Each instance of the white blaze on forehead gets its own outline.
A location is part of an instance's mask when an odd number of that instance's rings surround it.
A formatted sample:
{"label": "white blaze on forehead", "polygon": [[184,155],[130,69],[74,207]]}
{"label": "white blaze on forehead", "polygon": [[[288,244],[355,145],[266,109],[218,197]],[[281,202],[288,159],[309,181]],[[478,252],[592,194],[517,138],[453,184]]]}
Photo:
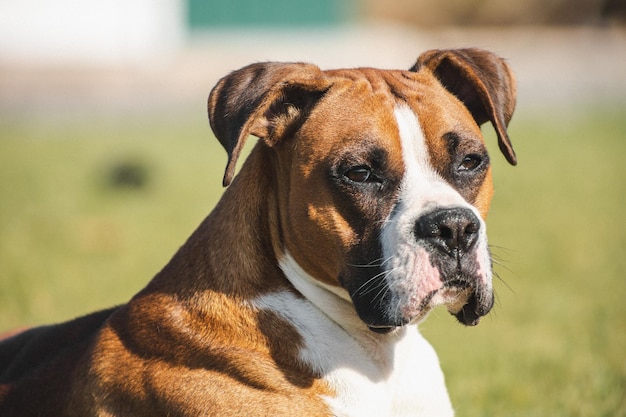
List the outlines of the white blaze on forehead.
{"label": "white blaze on forehead", "polygon": [[430,153],[417,115],[406,104],[396,107],[395,113],[400,136],[405,170],[400,199],[402,204],[408,204],[424,211],[431,205],[441,206],[458,205],[466,205],[465,201],[433,168],[430,161]]}
{"label": "white blaze on forehead", "polygon": [[395,109],[395,116],[398,124],[398,128],[402,147],[404,161],[408,172],[415,171],[419,171],[423,174],[432,176],[433,173],[427,169],[429,162],[429,155],[423,133],[417,117],[405,104]]}

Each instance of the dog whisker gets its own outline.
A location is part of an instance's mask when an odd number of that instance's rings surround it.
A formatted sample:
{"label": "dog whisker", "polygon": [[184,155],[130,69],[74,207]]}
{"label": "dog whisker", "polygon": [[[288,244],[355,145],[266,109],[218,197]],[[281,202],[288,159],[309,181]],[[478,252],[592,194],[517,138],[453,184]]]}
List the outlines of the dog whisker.
{"label": "dog whisker", "polygon": [[382,305],[382,303],[386,295],[390,290],[388,286],[383,286],[375,296],[373,297],[372,302],[373,305]]}
{"label": "dog whisker", "polygon": [[513,294],[517,296],[517,295],[514,289],[502,278],[501,277],[499,273],[495,271],[493,271],[493,277],[497,279],[500,282],[505,285],[508,290]]}
{"label": "dog whisker", "polygon": [[369,279],[358,288],[355,293],[362,295],[368,294],[370,292],[384,284],[384,280],[378,281],[378,278],[387,274],[389,271],[383,271]]}
{"label": "dog whisker", "polygon": [[380,267],[384,266],[384,264],[388,262],[392,259],[393,259],[393,256],[391,256],[386,259],[381,261],[382,258],[378,258],[369,262],[370,263],[364,264],[346,264],[349,266],[359,268],[363,268]]}

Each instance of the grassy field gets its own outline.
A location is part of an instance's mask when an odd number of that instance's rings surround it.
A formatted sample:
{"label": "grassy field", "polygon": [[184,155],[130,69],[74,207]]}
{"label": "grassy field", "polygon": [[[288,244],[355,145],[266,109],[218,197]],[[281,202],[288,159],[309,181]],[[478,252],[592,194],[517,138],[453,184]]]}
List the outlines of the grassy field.
{"label": "grassy field", "polygon": [[[495,283],[498,304],[477,328],[463,328],[443,310],[436,310],[421,327],[439,352],[458,417],[511,416],[626,416],[626,185],[626,109],[606,111],[586,109],[570,116],[529,115],[515,119],[510,130],[521,164],[511,168],[495,150],[493,135],[489,134],[497,190],[488,224],[499,278]],[[126,301],[158,271],[214,205],[220,194],[225,154],[211,135],[202,114],[178,120],[160,118],[91,120],[73,123],[0,120],[0,331],[64,319]]]}

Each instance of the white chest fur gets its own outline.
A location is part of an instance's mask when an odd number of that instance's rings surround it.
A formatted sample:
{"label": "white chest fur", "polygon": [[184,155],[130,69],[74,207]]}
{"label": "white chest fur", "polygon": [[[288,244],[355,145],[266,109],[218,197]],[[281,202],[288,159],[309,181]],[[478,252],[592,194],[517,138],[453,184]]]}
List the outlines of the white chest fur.
{"label": "white chest fur", "polygon": [[452,409],[436,354],[431,346],[421,335],[416,326],[407,326],[394,333],[383,335],[373,333],[359,320],[349,302],[339,290],[322,287],[302,270],[288,254],[281,262],[281,266],[297,289],[303,293],[307,299],[299,298],[289,292],[269,294],[259,297],[252,302],[256,308],[270,310],[282,316],[296,328],[304,339],[304,346],[300,353],[300,359],[324,378],[337,394],[333,397],[325,399],[336,416],[350,417],[453,416]]}
{"label": "white chest fur", "polygon": [[[415,325],[404,330],[402,335],[393,335],[394,341],[390,341],[386,346],[380,346],[387,352],[381,352],[383,357],[377,360],[364,350],[345,350],[346,341],[342,340],[334,351],[327,353],[333,356],[336,367],[328,371],[326,378],[337,393],[336,397],[327,400],[337,416],[395,416],[453,416],[452,410],[436,354],[430,345],[418,332]],[[362,372],[363,364],[369,365],[369,372]]]}

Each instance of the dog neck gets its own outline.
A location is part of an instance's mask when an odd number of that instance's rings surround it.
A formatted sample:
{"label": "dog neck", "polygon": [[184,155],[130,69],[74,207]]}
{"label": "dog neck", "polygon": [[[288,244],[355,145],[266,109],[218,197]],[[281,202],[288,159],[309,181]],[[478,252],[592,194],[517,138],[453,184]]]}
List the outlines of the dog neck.
{"label": "dog neck", "polygon": [[154,279],[146,290],[164,287],[173,292],[184,292],[190,295],[207,290],[236,296],[241,299],[247,299],[289,285],[278,267],[276,251],[280,250],[277,214],[272,208],[276,203],[272,199],[272,176],[270,165],[266,161],[268,150],[261,145],[257,145],[233,182],[225,191],[222,197],[214,209],[163,269]]}

